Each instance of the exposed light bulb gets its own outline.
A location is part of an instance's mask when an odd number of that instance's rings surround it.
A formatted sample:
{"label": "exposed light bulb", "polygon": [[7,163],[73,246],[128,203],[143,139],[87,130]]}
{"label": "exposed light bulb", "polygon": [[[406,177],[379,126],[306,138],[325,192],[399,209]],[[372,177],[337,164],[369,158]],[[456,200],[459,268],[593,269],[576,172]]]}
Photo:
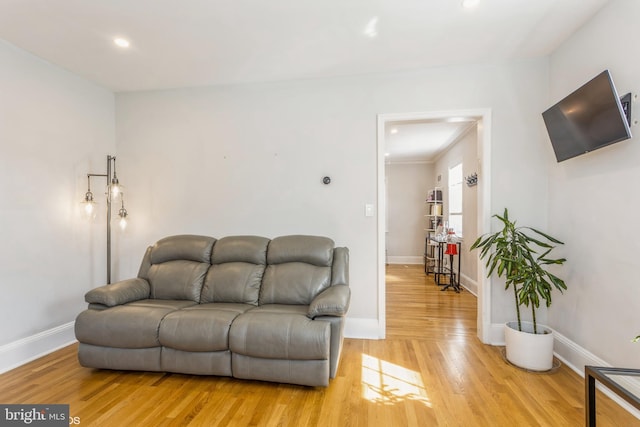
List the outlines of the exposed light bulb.
{"label": "exposed light bulb", "polygon": [[120,217],[119,225],[120,225],[121,230],[125,231],[127,224],[127,219],[128,213],[124,206],[124,201],[122,197],[122,206],[118,213]]}
{"label": "exposed light bulb", "polygon": [[124,188],[119,182],[118,178],[114,175],[112,179],[110,187],[111,187],[111,193],[114,198],[115,198],[120,195],[123,194]]}
{"label": "exposed light bulb", "polygon": [[96,215],[96,211],[95,207],[96,203],[94,202],[93,195],[90,190],[88,190],[83,201],[82,202],[85,214],[89,219],[93,219]]}

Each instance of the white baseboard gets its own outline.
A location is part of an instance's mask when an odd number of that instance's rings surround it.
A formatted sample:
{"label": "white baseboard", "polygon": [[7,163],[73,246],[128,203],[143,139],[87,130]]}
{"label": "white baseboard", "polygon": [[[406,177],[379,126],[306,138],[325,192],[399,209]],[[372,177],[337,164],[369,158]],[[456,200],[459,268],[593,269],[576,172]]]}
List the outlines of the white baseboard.
{"label": "white baseboard", "polygon": [[491,323],[489,333],[489,344],[496,346],[505,346],[504,329],[504,323],[496,324]]}
{"label": "white baseboard", "polygon": [[36,359],[73,343],[76,341],[74,331],[74,322],[72,321],[52,329],[0,346],[0,373],[3,373]]}
{"label": "white baseboard", "polygon": [[[611,365],[605,361],[551,328],[548,329],[552,329],[554,336],[554,355],[561,361],[581,377],[585,377],[584,369],[585,365],[610,367]],[[640,420],[640,411],[637,410],[610,390],[596,382],[599,389],[623,408]],[[491,324],[490,337],[491,344],[497,346],[504,346],[504,324]],[[640,381],[636,378],[625,377],[615,380],[635,395],[640,395]]]}
{"label": "white baseboard", "polygon": [[[584,365],[612,367],[610,364],[580,346],[563,335],[554,330],[554,353],[557,358],[583,378],[585,378]],[[602,386],[596,381],[597,388],[638,419],[640,419],[640,412],[607,388]],[[622,377],[615,380],[636,396],[640,396],[640,380],[636,377]]]}
{"label": "white baseboard", "polygon": [[475,296],[477,297],[477,295],[478,285],[476,281],[461,273],[460,282],[461,286],[462,286]]}
{"label": "white baseboard", "polygon": [[390,264],[423,264],[423,257],[421,256],[388,256],[387,259],[387,263]]}
{"label": "white baseboard", "polygon": [[344,335],[346,338],[363,339],[373,339],[375,340],[380,339],[380,327],[377,319],[363,318],[351,318],[347,317],[345,325]]}

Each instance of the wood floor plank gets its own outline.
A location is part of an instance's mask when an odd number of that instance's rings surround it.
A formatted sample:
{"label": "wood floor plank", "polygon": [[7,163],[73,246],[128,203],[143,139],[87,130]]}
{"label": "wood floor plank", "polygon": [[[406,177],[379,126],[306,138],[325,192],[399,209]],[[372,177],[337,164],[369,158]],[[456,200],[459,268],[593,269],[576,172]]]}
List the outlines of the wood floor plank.
{"label": "wood floor plank", "polygon": [[[77,345],[73,345],[0,375],[0,403],[69,403],[71,415],[80,418],[81,426],[321,426],[334,427],[403,426],[584,426],[584,380],[564,365],[552,374],[528,373],[504,362],[501,349],[481,344],[476,335],[476,298],[467,292],[443,292],[433,282],[432,276],[425,276],[421,266],[390,265],[387,270],[387,340],[364,340],[346,339],[337,376],[327,388],[315,388],[222,378],[173,374],[95,370],[80,367],[76,359]],[[598,426],[640,426],[640,422],[598,391]]]}

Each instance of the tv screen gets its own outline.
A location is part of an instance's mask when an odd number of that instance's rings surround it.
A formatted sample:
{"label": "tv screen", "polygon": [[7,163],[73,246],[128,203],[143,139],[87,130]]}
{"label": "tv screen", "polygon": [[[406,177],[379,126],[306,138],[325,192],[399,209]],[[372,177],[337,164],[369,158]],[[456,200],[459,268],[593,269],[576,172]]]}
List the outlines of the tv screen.
{"label": "tv screen", "polygon": [[609,71],[605,70],[601,73],[547,110],[542,115],[558,162],[577,156],[631,137],[631,132],[618,95]]}

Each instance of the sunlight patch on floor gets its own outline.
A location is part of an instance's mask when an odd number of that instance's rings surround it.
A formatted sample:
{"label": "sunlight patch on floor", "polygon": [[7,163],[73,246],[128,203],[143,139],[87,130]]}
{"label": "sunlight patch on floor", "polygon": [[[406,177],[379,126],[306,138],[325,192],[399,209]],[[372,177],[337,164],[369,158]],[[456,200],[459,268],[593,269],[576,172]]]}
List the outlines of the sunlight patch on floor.
{"label": "sunlight patch on floor", "polygon": [[393,404],[407,400],[412,400],[421,402],[426,406],[431,407],[431,403],[429,399],[423,382],[420,373],[363,353],[362,358],[362,373],[363,397],[368,400],[373,402],[387,404]]}

